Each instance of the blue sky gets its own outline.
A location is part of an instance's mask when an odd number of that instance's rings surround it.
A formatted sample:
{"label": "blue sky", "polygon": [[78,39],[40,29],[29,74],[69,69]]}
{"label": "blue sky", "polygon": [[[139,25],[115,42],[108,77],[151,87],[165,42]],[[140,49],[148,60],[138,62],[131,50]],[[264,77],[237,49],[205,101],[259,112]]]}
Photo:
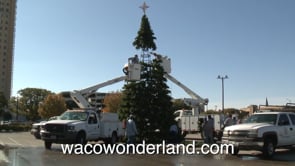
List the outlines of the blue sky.
{"label": "blue sky", "polygon": [[[295,1],[291,0],[188,0],[182,1],[160,0],[145,0],[149,7],[146,13],[156,37],[157,53],[170,57],[172,64],[172,75],[202,97],[209,98],[209,108],[221,109],[221,80],[216,79],[218,75],[228,75],[229,79],[225,79],[225,108],[244,108],[251,104],[264,104],[267,96],[269,104],[284,104],[288,102],[295,102],[295,9]],[[133,0],[50,0],[46,1],[34,0],[25,1],[18,1],[17,6],[13,82],[13,96],[18,90],[30,87],[47,89],[57,93],[62,91],[79,90],[123,75],[122,68],[128,58],[141,52],[131,46],[138,31],[143,13],[139,7],[145,1]],[[189,97],[183,90],[173,83],[169,82],[172,97],[179,98]],[[123,82],[100,89],[100,93],[121,90]]]}

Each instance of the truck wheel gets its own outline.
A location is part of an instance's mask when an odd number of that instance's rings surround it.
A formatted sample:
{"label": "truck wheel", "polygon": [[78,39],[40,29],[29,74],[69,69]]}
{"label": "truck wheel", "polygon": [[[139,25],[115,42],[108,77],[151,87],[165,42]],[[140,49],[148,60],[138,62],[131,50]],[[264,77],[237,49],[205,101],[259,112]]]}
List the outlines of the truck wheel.
{"label": "truck wheel", "polygon": [[238,155],[239,151],[239,147],[234,147],[234,151],[233,155]]}
{"label": "truck wheel", "polygon": [[44,141],[45,148],[47,149],[51,149],[52,143],[53,142]]}
{"label": "truck wheel", "polygon": [[41,136],[35,135],[34,135],[36,139],[41,139]]}
{"label": "truck wheel", "polygon": [[218,138],[217,136],[218,141],[221,141],[222,140],[223,132],[221,129],[219,132],[218,130]]}
{"label": "truck wheel", "polygon": [[233,153],[232,154],[232,149],[233,148],[229,147],[227,153],[228,151],[228,154],[234,155],[238,155],[239,151],[239,147],[235,146],[233,149]]}
{"label": "truck wheel", "polygon": [[85,134],[81,133],[80,132],[77,136],[76,141],[77,144],[80,144],[85,145],[87,143],[85,138]]}
{"label": "truck wheel", "polygon": [[115,132],[113,132],[112,135],[110,142],[111,144],[115,144],[118,140],[117,133]]}
{"label": "truck wheel", "polygon": [[272,139],[267,139],[264,141],[263,152],[262,150],[264,157],[269,158],[270,158],[274,155],[275,151],[275,147],[274,142]]}

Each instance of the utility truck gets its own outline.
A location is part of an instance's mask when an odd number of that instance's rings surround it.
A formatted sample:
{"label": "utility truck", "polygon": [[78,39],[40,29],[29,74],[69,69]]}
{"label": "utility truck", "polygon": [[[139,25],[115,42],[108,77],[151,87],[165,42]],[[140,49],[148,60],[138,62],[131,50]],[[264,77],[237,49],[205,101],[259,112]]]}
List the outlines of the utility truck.
{"label": "utility truck", "polygon": [[75,143],[80,144],[85,144],[89,141],[95,141],[102,140],[107,143],[116,143],[119,138],[124,136],[124,131],[122,123],[118,118],[118,115],[114,113],[98,113],[91,109],[81,109],[77,110],[69,110],[63,113],[57,120],[53,120],[46,122],[41,125],[41,129],[40,133],[46,149],[51,149],[52,143],[71,144]]}
{"label": "utility truck", "polygon": [[171,71],[171,62],[170,58],[154,53],[152,53],[154,56],[162,61],[162,65],[164,69],[165,73],[165,77],[172,82],[184,90],[191,98],[185,98],[183,99],[184,103],[192,108],[192,110],[180,110],[175,112],[176,120],[178,122],[178,126],[182,131],[183,132],[193,132],[198,131],[198,125],[200,113],[204,112],[205,106],[206,105],[207,105],[209,101],[207,98],[203,98],[201,97],[189,88],[179,81],[174,77],[170,75]]}
{"label": "utility truck", "polygon": [[[193,115],[193,114],[192,110],[187,110],[181,109],[183,110],[178,110],[174,112],[175,120],[181,128],[182,132],[187,133],[191,133],[202,132],[201,129],[201,128],[203,124],[208,117],[209,114],[200,114],[197,116]],[[224,115],[222,114],[211,114],[212,119],[213,117],[214,125],[214,131],[215,137],[219,140],[221,139],[222,133],[223,124],[222,124],[224,120]]]}
{"label": "utility truck", "polygon": [[123,123],[118,119],[118,114],[114,113],[102,113],[97,107],[96,102],[92,102],[90,96],[94,94],[100,88],[125,80],[140,80],[140,66],[139,62],[134,60],[133,58],[129,58],[128,63],[124,67],[123,72],[124,70],[125,75],[113,79],[90,87],[81,90],[77,90],[72,92],[62,93],[63,94],[68,94],[65,98],[66,102],[70,100],[78,107],[78,110],[69,110],[65,112],[60,116],[58,120],[54,120],[42,123],[40,134],[41,134],[41,139],[44,140],[45,148],[50,150],[52,143],[61,143],[65,144],[74,143],[85,144],[89,141],[94,141],[103,140],[109,143],[115,143],[118,139],[124,135]]}

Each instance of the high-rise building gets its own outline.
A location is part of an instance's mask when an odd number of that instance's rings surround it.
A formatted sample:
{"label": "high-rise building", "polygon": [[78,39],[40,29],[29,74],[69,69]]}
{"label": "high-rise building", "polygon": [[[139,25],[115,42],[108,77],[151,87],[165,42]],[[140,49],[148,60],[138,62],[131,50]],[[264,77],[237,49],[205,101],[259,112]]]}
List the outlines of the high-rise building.
{"label": "high-rise building", "polygon": [[12,83],[13,64],[14,40],[15,27],[16,9],[16,0],[0,0],[0,92],[4,93],[4,95],[8,101],[9,97],[10,99]]}

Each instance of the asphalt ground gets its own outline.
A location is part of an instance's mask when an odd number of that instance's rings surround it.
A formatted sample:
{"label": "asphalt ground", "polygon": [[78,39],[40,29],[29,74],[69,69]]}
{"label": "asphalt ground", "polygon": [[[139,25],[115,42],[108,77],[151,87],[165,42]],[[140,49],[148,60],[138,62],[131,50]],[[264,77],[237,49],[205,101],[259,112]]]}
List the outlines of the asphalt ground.
{"label": "asphalt ground", "polygon": [[[58,144],[53,144],[52,150],[47,150],[44,148],[44,144],[42,140],[35,139],[29,132],[21,132],[17,133],[10,132],[6,133],[0,133],[0,166],[35,166],[39,165],[50,166],[69,165],[73,166],[80,165],[86,166],[87,165],[126,165],[130,166],[135,165],[174,165],[178,166],[197,165],[225,165],[229,166],[246,165],[256,166],[283,165],[295,165],[295,150],[283,149],[279,149],[272,160],[266,160],[262,158],[261,152],[255,151],[241,151],[238,156],[226,155],[160,155],[120,155],[116,154],[112,155],[66,155],[62,153],[61,146]],[[202,140],[199,134],[189,134],[185,137],[187,141],[196,140],[201,143]]]}

